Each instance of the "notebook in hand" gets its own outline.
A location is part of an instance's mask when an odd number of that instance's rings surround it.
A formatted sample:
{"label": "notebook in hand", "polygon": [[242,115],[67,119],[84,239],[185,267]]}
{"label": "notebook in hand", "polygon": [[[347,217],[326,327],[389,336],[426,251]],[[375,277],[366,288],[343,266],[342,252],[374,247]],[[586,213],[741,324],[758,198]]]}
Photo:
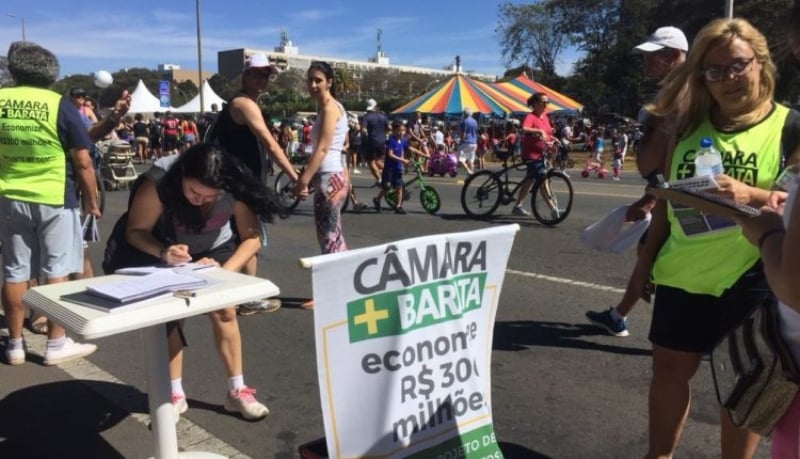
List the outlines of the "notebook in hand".
{"label": "notebook in hand", "polygon": [[180,274],[171,270],[154,273],[130,279],[93,286],[87,286],[86,293],[120,303],[127,303],[152,297],[163,293],[204,287],[209,283],[206,279],[188,274]]}
{"label": "notebook in hand", "polygon": [[737,216],[756,216],[761,214],[760,210],[743,204],[740,204],[731,199],[699,189],[678,189],[670,187],[651,187],[647,189],[647,193],[657,197],[663,199],[679,204],[695,208],[707,213],[729,218]]}

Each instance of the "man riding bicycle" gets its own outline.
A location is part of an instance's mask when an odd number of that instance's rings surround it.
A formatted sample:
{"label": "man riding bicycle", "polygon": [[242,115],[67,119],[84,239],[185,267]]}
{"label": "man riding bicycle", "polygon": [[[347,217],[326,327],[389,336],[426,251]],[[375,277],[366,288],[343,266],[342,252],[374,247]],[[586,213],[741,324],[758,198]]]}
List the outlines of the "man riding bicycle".
{"label": "man riding bicycle", "polygon": [[[550,102],[546,93],[534,93],[527,99],[527,105],[531,108],[531,112],[525,116],[520,132],[522,136],[521,151],[521,157],[527,166],[525,178],[520,186],[520,191],[511,214],[522,216],[530,216],[529,212],[522,208],[522,204],[533,186],[535,179],[544,178],[547,172],[544,157],[548,144],[554,142],[558,144],[558,140],[553,137],[553,131],[545,111]],[[546,183],[542,190],[545,200],[550,208],[554,218],[558,218],[558,210],[551,200],[549,188]]]}

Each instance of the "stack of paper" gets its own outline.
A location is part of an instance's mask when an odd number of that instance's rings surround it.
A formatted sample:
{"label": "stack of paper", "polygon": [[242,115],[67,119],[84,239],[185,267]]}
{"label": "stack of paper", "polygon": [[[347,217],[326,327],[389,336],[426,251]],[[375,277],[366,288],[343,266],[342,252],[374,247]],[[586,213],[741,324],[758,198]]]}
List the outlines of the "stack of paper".
{"label": "stack of paper", "polygon": [[87,286],[87,294],[122,303],[126,303],[144,299],[168,292],[198,288],[208,285],[208,280],[188,274],[180,274],[170,270],[149,274],[132,279],[93,286]]}

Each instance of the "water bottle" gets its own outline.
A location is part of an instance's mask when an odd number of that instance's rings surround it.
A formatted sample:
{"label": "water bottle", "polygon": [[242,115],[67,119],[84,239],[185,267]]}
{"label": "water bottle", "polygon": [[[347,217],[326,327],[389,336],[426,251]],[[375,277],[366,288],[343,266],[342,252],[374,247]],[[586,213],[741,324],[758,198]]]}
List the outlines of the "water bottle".
{"label": "water bottle", "polygon": [[695,176],[709,176],[713,177],[723,173],[723,167],[720,153],[713,146],[712,140],[709,138],[703,138],[700,143],[700,148],[698,151],[694,161],[695,167]]}

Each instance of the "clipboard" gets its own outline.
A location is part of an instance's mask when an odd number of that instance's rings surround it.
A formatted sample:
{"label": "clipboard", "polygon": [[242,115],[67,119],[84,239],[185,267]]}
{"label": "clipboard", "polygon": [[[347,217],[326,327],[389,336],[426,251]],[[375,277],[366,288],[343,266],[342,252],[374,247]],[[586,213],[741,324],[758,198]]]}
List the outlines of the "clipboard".
{"label": "clipboard", "polygon": [[728,218],[739,217],[751,217],[760,215],[761,211],[753,207],[746,205],[737,203],[730,199],[711,193],[700,190],[678,189],[666,187],[647,187],[646,193],[661,199],[698,209],[706,213]]}

